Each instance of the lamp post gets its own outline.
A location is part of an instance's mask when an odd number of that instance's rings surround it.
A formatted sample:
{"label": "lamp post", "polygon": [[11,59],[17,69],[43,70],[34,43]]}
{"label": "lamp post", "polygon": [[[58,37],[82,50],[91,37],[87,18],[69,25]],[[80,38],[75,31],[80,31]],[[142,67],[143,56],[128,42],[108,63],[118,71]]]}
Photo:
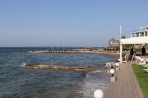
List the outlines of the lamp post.
{"label": "lamp post", "polygon": [[51,60],[51,66],[52,64],[52,58]]}
{"label": "lamp post", "polygon": [[65,67],[66,65],[66,60],[65,62]]}
{"label": "lamp post", "polygon": [[117,71],[121,70],[119,68],[119,63],[114,64],[116,65],[116,71]]}
{"label": "lamp post", "polygon": [[115,82],[115,75],[114,77],[115,70],[114,69],[110,69],[111,77],[111,82]]}
{"label": "lamp post", "polygon": [[82,59],[81,61],[81,68],[82,66]]}
{"label": "lamp post", "polygon": [[122,27],[121,25],[120,28],[120,39],[121,39]]}
{"label": "lamp post", "polygon": [[122,65],[122,49],[121,36],[122,30],[122,26],[120,26],[120,62]]}
{"label": "lamp post", "polygon": [[103,94],[104,95],[102,90],[98,89],[94,92],[94,97],[97,98],[103,98]]}
{"label": "lamp post", "polygon": [[115,70],[114,69],[110,69],[111,77],[114,77]]}

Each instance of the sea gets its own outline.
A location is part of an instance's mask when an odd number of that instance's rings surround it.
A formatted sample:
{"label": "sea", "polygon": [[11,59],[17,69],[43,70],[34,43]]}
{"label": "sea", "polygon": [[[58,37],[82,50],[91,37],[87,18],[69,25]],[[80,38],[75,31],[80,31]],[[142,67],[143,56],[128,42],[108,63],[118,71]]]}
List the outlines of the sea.
{"label": "sea", "polygon": [[0,98],[94,98],[94,91],[98,89],[100,89],[105,92],[109,85],[110,77],[106,70],[88,71],[63,70],[57,69],[35,69],[23,68],[17,67],[20,65],[24,63],[29,64],[36,64],[59,65],[80,66],[104,66],[106,62],[117,61],[118,57],[104,54],[92,53],[59,53],[37,54],[30,54],[24,53],[28,51],[45,50],[64,50],[77,49],[75,47],[69,48],[71,47],[16,47],[3,47],[1,48],[0,49]]}

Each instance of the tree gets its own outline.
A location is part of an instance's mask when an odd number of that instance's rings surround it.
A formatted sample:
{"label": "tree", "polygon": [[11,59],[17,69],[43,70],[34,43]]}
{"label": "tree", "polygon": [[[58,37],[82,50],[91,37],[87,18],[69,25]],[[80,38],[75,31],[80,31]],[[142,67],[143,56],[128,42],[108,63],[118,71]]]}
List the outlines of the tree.
{"label": "tree", "polygon": [[111,41],[115,41],[115,38],[112,38]]}
{"label": "tree", "polygon": [[122,39],[126,39],[126,36],[122,35],[121,38]]}
{"label": "tree", "polygon": [[[122,46],[124,47],[122,48],[127,49],[129,49],[134,45],[130,44],[126,44]],[[122,35],[121,38],[122,39],[126,39],[126,36]]]}

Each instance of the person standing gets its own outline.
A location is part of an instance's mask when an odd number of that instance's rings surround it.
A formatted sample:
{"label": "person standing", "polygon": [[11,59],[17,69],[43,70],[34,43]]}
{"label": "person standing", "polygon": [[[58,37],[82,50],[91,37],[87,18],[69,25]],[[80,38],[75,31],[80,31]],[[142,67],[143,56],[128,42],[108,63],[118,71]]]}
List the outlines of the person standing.
{"label": "person standing", "polygon": [[142,56],[145,56],[146,55],[146,51],[144,46],[143,46],[142,50],[141,53],[142,51]]}
{"label": "person standing", "polygon": [[130,50],[130,59],[131,61],[134,53],[133,46]]}

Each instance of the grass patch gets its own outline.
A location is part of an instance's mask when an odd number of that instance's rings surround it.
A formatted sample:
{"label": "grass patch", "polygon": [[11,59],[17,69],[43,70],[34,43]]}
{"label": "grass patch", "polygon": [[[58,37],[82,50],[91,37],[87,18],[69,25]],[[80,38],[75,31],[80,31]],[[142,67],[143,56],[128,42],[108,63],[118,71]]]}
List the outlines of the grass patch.
{"label": "grass patch", "polygon": [[138,65],[134,64],[133,63],[132,67],[136,77],[138,81],[144,95],[144,98],[148,98],[148,73],[144,72],[142,67]]}

